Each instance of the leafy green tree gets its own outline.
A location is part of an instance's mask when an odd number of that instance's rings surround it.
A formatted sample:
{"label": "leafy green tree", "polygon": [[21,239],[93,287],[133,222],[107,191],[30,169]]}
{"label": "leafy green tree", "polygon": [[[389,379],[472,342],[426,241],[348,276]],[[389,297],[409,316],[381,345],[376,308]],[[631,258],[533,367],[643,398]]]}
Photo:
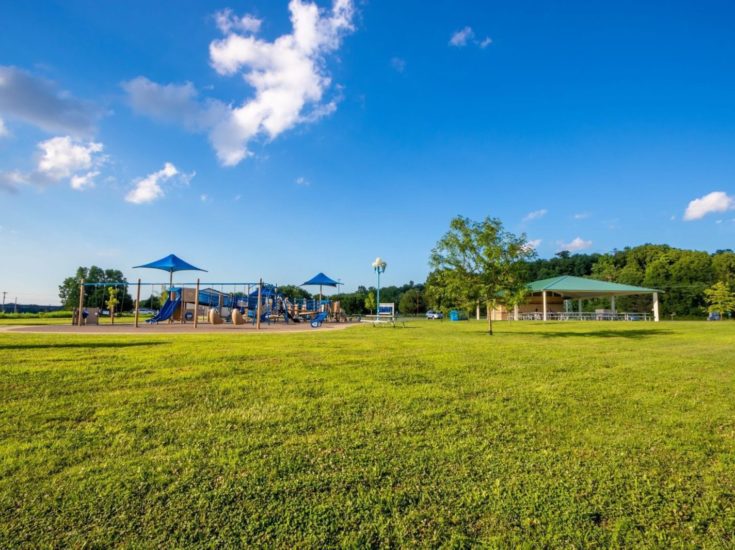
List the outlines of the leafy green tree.
{"label": "leafy green tree", "polygon": [[432,268],[443,271],[443,281],[447,286],[450,293],[456,297],[467,310],[472,309],[478,301],[486,303],[488,312],[488,334],[493,335],[491,312],[501,296],[519,292],[524,285],[522,263],[535,257],[535,251],[528,245],[525,235],[517,236],[505,230],[500,220],[487,217],[479,223],[458,215],[450,223],[450,229],[440,240],[432,251],[430,262]]}
{"label": "leafy green tree", "polygon": [[722,281],[729,285],[735,284],[735,253],[730,250],[716,252],[712,259],[712,266],[714,278],[718,281]]}
{"label": "leafy green tree", "polygon": [[364,302],[365,308],[372,313],[376,308],[377,307],[375,294],[371,291],[372,292],[369,292]]}
{"label": "leafy green tree", "polygon": [[[104,283],[123,283],[127,282],[121,271],[113,269],[103,269],[97,266],[90,267],[78,267],[74,276],[65,278],[59,288],[59,297],[65,309],[72,309],[78,306],[79,298],[80,280],[84,279],[86,283],[102,283],[95,286],[85,286],[85,304],[91,307],[102,307],[106,299],[106,287]],[[120,311],[133,309],[133,300],[127,291],[127,287],[120,287],[125,289],[121,294]]]}
{"label": "leafy green tree", "polygon": [[401,294],[399,305],[399,311],[404,314],[408,314],[410,313],[417,314],[426,311],[423,293],[419,288],[411,288]]}
{"label": "leafy green tree", "polygon": [[283,295],[293,299],[312,299],[312,294],[307,291],[299,286],[291,285],[284,285],[279,287],[278,288],[278,292]]}
{"label": "leafy green tree", "polygon": [[107,287],[108,296],[106,305],[110,313],[111,323],[114,324],[115,307],[118,305],[119,301],[117,296],[118,292],[118,289],[114,287]]}
{"label": "leafy green tree", "polygon": [[719,281],[710,287],[704,290],[705,298],[707,305],[707,310],[709,313],[718,312],[722,316],[735,310],[735,295],[725,282]]}

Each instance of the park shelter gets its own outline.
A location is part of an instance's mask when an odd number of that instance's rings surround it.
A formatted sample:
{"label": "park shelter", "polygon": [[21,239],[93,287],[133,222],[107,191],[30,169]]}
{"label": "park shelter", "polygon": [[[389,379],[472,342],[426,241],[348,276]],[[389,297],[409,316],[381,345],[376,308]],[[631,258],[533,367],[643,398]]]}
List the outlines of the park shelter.
{"label": "park shelter", "polygon": [[[635,318],[629,313],[619,313],[616,308],[616,297],[648,294],[652,296],[652,316],[654,321],[659,321],[659,302],[657,289],[648,288],[572,276],[561,276],[535,281],[527,285],[529,294],[525,302],[514,307],[512,314],[502,305],[493,311],[494,319],[512,318],[516,320],[523,319],[537,319],[542,320],[583,318],[582,306],[583,300],[601,298],[610,300],[610,310],[598,310],[593,318],[600,319],[622,319]],[[566,309],[569,300],[578,302],[578,313],[571,312]]]}

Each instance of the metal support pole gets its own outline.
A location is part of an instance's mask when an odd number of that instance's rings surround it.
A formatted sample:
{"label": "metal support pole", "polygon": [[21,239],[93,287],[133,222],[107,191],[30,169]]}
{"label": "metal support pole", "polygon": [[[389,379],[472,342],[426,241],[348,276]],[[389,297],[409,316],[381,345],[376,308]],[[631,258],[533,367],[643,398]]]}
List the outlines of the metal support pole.
{"label": "metal support pole", "polygon": [[135,315],[134,320],[135,328],[139,328],[139,314],[140,300],[141,284],[141,280],[142,279],[138,278],[137,283],[136,297],[135,308]]}
{"label": "metal support pole", "polygon": [[659,322],[659,303],[658,292],[654,292],[653,295],[653,312],[654,322]]}
{"label": "metal support pole", "polygon": [[256,329],[260,331],[261,325],[261,303],[262,289],[263,283],[262,278],[259,281],[257,298],[256,321]]}
{"label": "metal support pole", "polygon": [[196,281],[195,294],[195,301],[194,322],[194,328],[198,328],[199,298],[200,280],[198,277]]}
{"label": "metal support pole", "polygon": [[379,319],[380,305],[380,271],[378,268],[377,273],[377,290],[376,311],[376,318]]}

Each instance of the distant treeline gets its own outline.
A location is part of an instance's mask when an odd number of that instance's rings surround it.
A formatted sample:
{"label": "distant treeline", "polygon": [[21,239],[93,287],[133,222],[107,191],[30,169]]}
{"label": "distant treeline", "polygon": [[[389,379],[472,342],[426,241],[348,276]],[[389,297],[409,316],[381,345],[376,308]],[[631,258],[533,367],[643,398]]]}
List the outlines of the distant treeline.
{"label": "distant treeline", "polygon": [[[675,248],[667,245],[648,244],[614,251],[606,254],[572,254],[568,252],[561,252],[549,259],[538,259],[526,264],[523,276],[527,282],[565,275],[571,275],[658,289],[662,291],[660,298],[662,315],[678,317],[704,317],[706,307],[704,290],[721,281],[731,287],[735,286],[735,253],[731,250],[720,250],[712,254],[707,252]],[[425,293],[426,285],[411,282],[406,285],[381,288],[381,302],[395,302],[402,314],[423,313],[427,308],[446,309],[431,299],[432,293]],[[340,294],[334,297],[342,302],[342,307],[351,314],[366,313],[365,300],[369,292],[375,292],[375,288],[359,287],[356,292]],[[647,295],[617,298],[618,311],[650,311],[652,299]],[[606,300],[589,300],[584,307],[589,310],[598,307],[610,307]],[[426,284],[430,285],[440,278],[430,275]],[[410,290],[409,299],[403,297]]]}

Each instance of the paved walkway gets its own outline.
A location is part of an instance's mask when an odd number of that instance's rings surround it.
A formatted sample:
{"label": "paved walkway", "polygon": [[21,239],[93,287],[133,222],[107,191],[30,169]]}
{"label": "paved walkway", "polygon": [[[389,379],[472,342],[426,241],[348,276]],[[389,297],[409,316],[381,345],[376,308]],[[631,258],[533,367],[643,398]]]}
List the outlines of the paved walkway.
{"label": "paved walkway", "polygon": [[280,333],[327,332],[345,329],[360,323],[325,323],[319,328],[312,328],[309,323],[292,323],[262,324],[260,331],[251,324],[236,326],[230,324],[214,325],[200,323],[196,329],[192,323],[183,324],[175,323],[163,323],[156,325],[141,323],[137,329],[131,324],[102,325],[81,327],[69,325],[18,325],[0,326],[0,332],[9,333],[56,334],[95,334],[108,335],[112,334],[127,335],[180,334],[271,334]]}

